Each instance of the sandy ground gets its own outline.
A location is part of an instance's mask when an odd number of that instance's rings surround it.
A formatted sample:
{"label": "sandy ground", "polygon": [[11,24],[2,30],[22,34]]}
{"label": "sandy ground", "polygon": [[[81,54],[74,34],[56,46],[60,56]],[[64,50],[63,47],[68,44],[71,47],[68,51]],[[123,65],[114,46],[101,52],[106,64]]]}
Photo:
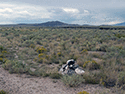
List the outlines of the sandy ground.
{"label": "sandy ground", "polygon": [[49,78],[35,77],[28,75],[24,74],[18,75],[20,74],[9,74],[9,72],[5,70],[0,66],[0,89],[2,89],[9,92],[9,94],[76,94],[81,91],[86,91],[90,93],[91,94],[95,94],[93,93],[97,90],[107,90],[107,89],[98,85],[94,85],[86,84],[88,85],[84,84],[79,86],[80,87],[71,88],[66,86],[59,80],[54,80]]}

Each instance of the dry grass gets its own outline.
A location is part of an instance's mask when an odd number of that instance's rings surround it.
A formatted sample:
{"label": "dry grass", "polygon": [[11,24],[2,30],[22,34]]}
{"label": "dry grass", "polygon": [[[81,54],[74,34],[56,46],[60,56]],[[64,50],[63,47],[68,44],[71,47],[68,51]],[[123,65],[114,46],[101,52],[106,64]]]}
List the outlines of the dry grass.
{"label": "dry grass", "polygon": [[[1,63],[4,67],[6,69],[10,69],[13,74],[17,69],[19,74],[24,72],[35,76],[53,76],[50,74],[54,74],[57,76],[59,75],[57,74],[58,70],[62,64],[66,63],[67,60],[72,58],[76,60],[77,64],[83,68],[86,72],[87,73],[83,76],[86,80],[85,82],[89,83],[93,83],[96,82],[102,84],[107,87],[118,85],[120,87],[124,85],[124,81],[119,81],[120,78],[121,80],[124,76],[121,72],[125,72],[125,46],[124,48],[125,42],[125,37],[121,35],[125,35],[125,30],[122,30],[122,32],[119,32],[119,30],[99,30],[73,29],[43,28],[31,28],[27,27],[21,28],[16,27],[14,28],[5,28],[7,27],[0,29],[0,45],[7,50],[8,53],[4,54],[4,58],[0,56]],[[13,61],[15,61],[18,63],[6,63],[9,62],[7,60]],[[92,62],[93,60],[97,63],[85,63],[88,61]],[[25,66],[20,65],[19,61],[22,61]],[[33,67],[35,71],[30,71]],[[54,63],[54,68],[49,66],[53,65]],[[3,54],[1,50],[0,55],[2,55]],[[109,83],[113,83],[110,86]],[[7,59],[4,61],[5,57]],[[17,68],[16,64],[19,66]],[[96,67],[99,66],[99,68]],[[92,78],[94,79],[89,79]]]}

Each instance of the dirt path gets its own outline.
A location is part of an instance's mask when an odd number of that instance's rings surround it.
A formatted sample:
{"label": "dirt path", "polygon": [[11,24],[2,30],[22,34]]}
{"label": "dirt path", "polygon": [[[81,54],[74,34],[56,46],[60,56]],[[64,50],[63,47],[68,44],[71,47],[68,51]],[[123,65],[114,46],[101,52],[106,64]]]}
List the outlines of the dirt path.
{"label": "dirt path", "polygon": [[101,87],[98,85],[86,85],[84,84],[80,86],[75,88],[71,88],[67,87],[61,82],[59,81],[61,80],[55,80],[55,81],[52,79],[48,78],[34,77],[23,74],[24,75],[13,74],[9,74],[8,71],[4,70],[0,65],[0,89],[2,89],[9,92],[9,94],[76,94],[81,91],[86,91],[90,93],[90,94],[94,94],[93,92],[96,90],[103,90],[107,88]]}

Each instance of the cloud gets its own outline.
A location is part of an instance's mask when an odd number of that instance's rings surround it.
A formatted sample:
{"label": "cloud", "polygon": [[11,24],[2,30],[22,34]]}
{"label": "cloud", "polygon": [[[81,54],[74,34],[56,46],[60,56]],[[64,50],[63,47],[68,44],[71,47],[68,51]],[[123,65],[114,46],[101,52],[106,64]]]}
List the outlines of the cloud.
{"label": "cloud", "polygon": [[16,24],[14,22],[10,22],[6,21],[8,22],[4,21],[2,22],[0,22],[0,24],[4,24],[2,25],[7,24]]}
{"label": "cloud", "polygon": [[4,8],[6,9],[0,9],[0,13],[3,12],[13,12],[13,10],[9,8]]}
{"label": "cloud", "polygon": [[26,19],[24,21],[32,20],[47,19],[47,18],[49,19],[51,15],[50,11],[49,13],[47,9],[48,8],[36,6],[26,5],[18,4],[20,5],[14,4],[0,4],[0,20],[4,22],[0,22],[3,23],[7,23],[11,22],[12,23],[17,21],[18,23],[18,20],[22,19]]}
{"label": "cloud", "polygon": [[89,13],[89,11],[88,10],[84,10],[85,13]]}
{"label": "cloud", "polygon": [[20,14],[25,14],[32,15],[32,14],[25,10],[26,11],[22,11],[16,12]]}
{"label": "cloud", "polygon": [[104,24],[112,25],[120,23],[122,23],[122,20],[121,22],[119,21],[112,21]]}
{"label": "cloud", "polygon": [[78,9],[68,8],[62,8],[65,12],[70,13],[79,13],[79,10]]}
{"label": "cloud", "polygon": [[[66,23],[83,24],[90,24],[94,25],[107,24],[113,24],[118,22],[125,21],[125,17],[124,19],[125,13],[125,7],[124,9],[125,1],[123,0],[118,0],[120,1],[114,0],[110,0],[112,1],[106,0],[102,1],[98,0],[93,1],[91,0],[77,0],[79,1],[73,0],[65,0],[61,1],[57,0],[51,1],[53,0],[38,0],[36,3],[36,0],[30,0],[32,1],[26,0],[9,0],[11,2],[8,2],[8,0],[2,0],[0,2],[0,19],[1,23],[40,23],[48,21],[57,20],[62,21]],[[7,3],[3,2],[5,1],[9,3]]]}

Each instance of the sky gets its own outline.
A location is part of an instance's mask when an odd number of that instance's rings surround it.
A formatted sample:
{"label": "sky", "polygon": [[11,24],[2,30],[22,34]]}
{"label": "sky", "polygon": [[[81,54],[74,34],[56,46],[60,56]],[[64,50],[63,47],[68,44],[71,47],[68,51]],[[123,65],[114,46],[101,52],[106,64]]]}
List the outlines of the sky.
{"label": "sky", "polygon": [[119,23],[125,22],[125,0],[0,0],[0,24],[10,24],[29,23],[41,23],[49,21],[60,21],[66,23],[73,24],[77,24],[84,25],[82,24],[98,25],[111,25]]}

